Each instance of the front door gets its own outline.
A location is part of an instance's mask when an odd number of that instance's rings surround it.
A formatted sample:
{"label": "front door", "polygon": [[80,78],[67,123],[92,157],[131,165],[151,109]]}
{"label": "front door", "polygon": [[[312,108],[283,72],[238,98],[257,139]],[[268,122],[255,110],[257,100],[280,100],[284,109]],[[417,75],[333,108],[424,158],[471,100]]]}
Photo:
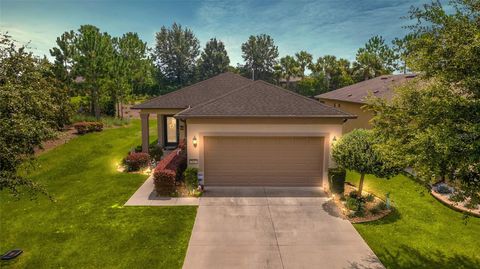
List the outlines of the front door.
{"label": "front door", "polygon": [[178,120],[176,119],[172,116],[166,116],[165,115],[163,125],[164,123],[164,132],[165,146],[168,147],[174,147],[178,146],[179,136],[179,127]]}

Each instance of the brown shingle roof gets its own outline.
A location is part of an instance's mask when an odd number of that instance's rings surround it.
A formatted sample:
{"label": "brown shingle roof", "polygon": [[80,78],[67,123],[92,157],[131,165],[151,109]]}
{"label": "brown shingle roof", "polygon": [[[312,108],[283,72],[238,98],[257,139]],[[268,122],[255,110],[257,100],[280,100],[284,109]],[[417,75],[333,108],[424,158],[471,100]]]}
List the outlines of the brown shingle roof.
{"label": "brown shingle roof", "polygon": [[230,72],[226,72],[211,78],[183,88],[175,91],[149,100],[143,103],[133,106],[134,109],[157,108],[181,108],[194,107],[194,106],[212,99],[253,82],[253,81],[236,74]]}
{"label": "brown shingle roof", "polygon": [[323,117],[346,118],[356,118],[356,116],[323,104],[315,100],[305,97],[263,81],[256,81],[245,86],[225,94],[215,99],[180,112],[175,116],[180,118],[201,117]]}
{"label": "brown shingle roof", "polygon": [[365,81],[364,81],[348,86],[329,92],[315,96],[316,99],[324,99],[337,100],[364,104],[365,100],[369,93],[371,93],[375,96],[389,100],[393,97],[393,88],[398,85],[406,82],[415,78],[417,76],[414,74],[401,74],[399,75],[387,75],[381,76]]}

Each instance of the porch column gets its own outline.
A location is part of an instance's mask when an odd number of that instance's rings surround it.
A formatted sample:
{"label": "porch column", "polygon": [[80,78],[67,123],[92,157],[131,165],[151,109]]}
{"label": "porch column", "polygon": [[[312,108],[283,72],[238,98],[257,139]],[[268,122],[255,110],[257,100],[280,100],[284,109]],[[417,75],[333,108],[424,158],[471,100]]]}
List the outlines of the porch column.
{"label": "porch column", "polygon": [[142,141],[142,152],[144,152],[148,153],[149,143],[149,114],[143,114],[141,113],[140,115],[141,119],[141,123]]}
{"label": "porch column", "polygon": [[157,144],[161,147],[163,148],[164,146],[164,128],[163,123],[164,115],[160,114],[157,114],[157,125],[158,139]]}

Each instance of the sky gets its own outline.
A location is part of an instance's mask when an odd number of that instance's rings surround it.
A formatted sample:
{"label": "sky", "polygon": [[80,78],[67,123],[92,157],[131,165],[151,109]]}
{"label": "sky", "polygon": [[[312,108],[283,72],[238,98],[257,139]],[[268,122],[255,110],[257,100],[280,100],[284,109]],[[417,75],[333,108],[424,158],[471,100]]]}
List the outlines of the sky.
{"label": "sky", "polygon": [[209,39],[215,37],[224,42],[233,66],[244,61],[241,56],[241,44],[247,40],[249,36],[265,33],[271,35],[279,49],[280,56],[291,55],[301,50],[305,50],[313,54],[314,58],[328,54],[353,60],[357,49],[363,46],[368,39],[375,35],[381,35],[389,42],[395,37],[401,37],[408,31],[402,27],[412,23],[404,18],[412,5],[418,6],[431,1],[421,0],[354,0],[350,1],[336,0],[309,1],[303,0],[269,1],[215,1],[115,0],[0,0],[0,31],[7,31],[13,38],[21,43],[30,42],[31,51],[40,56],[49,55],[49,49],[55,46],[55,39],[66,31],[78,29],[82,24],[92,24],[113,36],[119,36],[127,32],[137,32],[144,41],[152,48],[155,44],[155,34],[163,26],[169,26],[176,22],[191,29],[200,41],[202,49]]}

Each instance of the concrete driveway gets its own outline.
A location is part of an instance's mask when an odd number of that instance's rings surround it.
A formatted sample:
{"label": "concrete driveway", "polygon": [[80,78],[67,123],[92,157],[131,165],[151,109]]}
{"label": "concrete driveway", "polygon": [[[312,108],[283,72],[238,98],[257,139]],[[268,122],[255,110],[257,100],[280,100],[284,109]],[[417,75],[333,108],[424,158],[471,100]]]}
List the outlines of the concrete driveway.
{"label": "concrete driveway", "polygon": [[339,217],[338,213],[322,190],[317,188],[240,187],[210,187],[201,199],[183,268],[209,269],[216,268],[369,268],[384,268],[375,255],[349,222]]}

